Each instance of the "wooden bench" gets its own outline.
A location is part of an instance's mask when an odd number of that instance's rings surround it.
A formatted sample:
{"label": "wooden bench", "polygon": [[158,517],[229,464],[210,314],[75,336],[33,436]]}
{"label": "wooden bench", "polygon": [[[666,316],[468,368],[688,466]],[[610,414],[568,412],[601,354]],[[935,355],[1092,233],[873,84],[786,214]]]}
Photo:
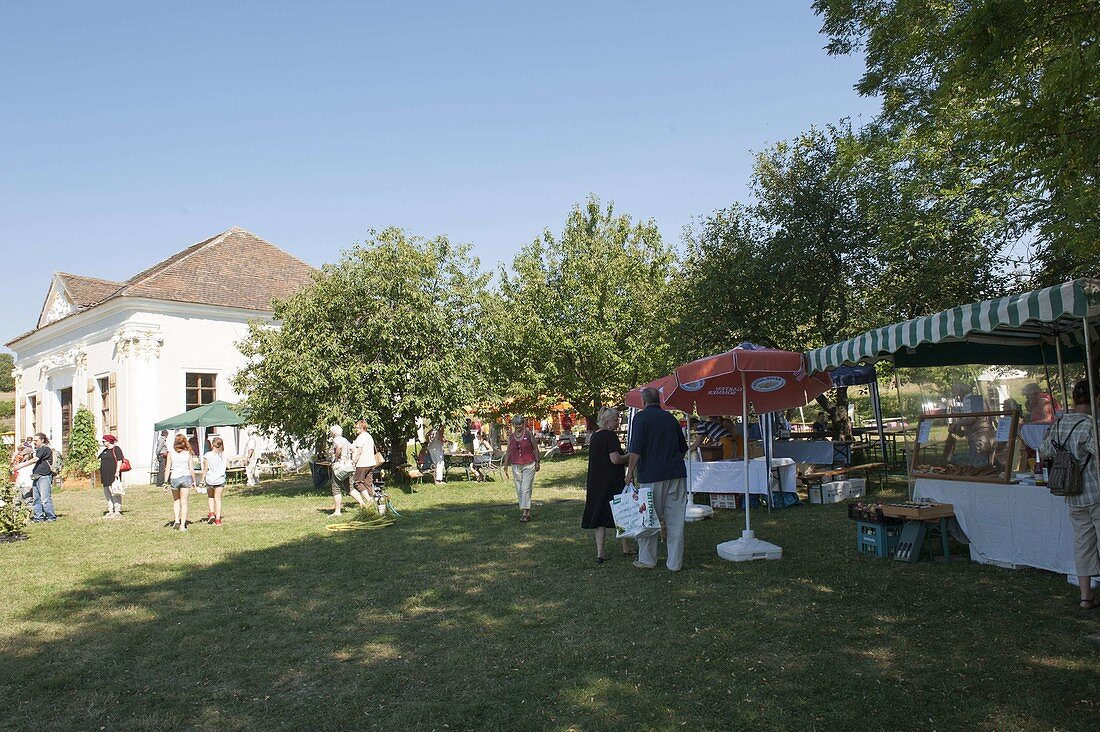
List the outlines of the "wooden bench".
{"label": "wooden bench", "polygon": [[886,484],[886,462],[874,462],[836,468],[831,470],[807,472],[799,475],[799,480],[806,489],[813,487],[821,487],[823,483],[835,480],[844,480],[850,473],[863,473],[864,477],[868,478],[873,474],[878,475],[878,488],[884,488]]}

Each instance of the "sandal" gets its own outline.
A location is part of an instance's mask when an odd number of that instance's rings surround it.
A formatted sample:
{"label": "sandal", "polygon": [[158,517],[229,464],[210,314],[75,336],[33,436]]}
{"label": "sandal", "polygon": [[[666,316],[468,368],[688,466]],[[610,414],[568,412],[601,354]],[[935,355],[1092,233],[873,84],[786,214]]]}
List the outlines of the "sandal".
{"label": "sandal", "polygon": [[1091,610],[1100,607],[1100,604],[1096,599],[1088,600],[1082,598],[1079,601],[1078,607],[1083,610]]}
{"label": "sandal", "polygon": [[530,521],[530,519],[528,515],[521,515],[519,521],[523,523],[526,523]]}

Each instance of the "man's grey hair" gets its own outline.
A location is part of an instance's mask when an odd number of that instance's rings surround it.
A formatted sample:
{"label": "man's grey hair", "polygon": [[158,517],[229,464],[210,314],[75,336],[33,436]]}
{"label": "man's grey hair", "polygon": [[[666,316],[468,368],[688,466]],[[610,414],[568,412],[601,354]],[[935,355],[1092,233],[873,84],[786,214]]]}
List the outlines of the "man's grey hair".
{"label": "man's grey hair", "polygon": [[647,405],[660,403],[660,395],[658,389],[651,387],[647,387],[641,390],[641,396],[643,404]]}
{"label": "man's grey hair", "polygon": [[342,436],[342,426],[334,424],[329,427],[329,433],[333,436]]}

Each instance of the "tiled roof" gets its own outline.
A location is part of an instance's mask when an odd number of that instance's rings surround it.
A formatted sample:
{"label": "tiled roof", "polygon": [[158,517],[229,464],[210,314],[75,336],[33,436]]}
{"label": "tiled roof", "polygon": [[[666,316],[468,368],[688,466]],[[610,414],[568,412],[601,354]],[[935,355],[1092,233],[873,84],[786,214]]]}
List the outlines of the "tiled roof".
{"label": "tiled roof", "polygon": [[272,299],[284,299],[296,293],[310,282],[312,267],[270,243],[243,229],[235,227],[210,239],[200,242],[132,277],[112,297],[126,296],[195,303],[269,312]]}
{"label": "tiled roof", "polygon": [[111,296],[123,285],[119,282],[61,272],[56,274],[61,280],[74,305],[79,308],[91,307]]}
{"label": "tiled roof", "polygon": [[[78,312],[120,297],[136,297],[270,312],[272,299],[286,299],[310,283],[314,268],[272,244],[241,228],[235,227],[213,237],[197,243],[123,282],[116,282],[64,273],[58,273]],[[32,330],[13,339],[8,346],[36,331]]]}

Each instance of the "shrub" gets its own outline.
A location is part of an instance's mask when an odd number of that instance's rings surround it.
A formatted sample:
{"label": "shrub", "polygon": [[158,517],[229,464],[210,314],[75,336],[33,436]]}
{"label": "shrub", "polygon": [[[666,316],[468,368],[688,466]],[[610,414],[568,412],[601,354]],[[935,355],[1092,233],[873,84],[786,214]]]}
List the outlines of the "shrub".
{"label": "shrub", "polygon": [[98,467],[98,444],[95,434],[94,418],[91,412],[85,407],[80,407],[74,416],[73,427],[70,435],[65,464],[66,474],[74,476],[87,476],[95,472]]}
{"label": "shrub", "polygon": [[4,401],[0,401],[0,418],[10,418],[15,416],[15,400],[6,400]]}
{"label": "shrub", "polygon": [[16,507],[14,501],[15,496],[14,486],[6,475],[0,478],[0,505],[0,526],[0,533],[7,534],[18,532],[25,526],[30,517],[30,510],[24,505]]}

